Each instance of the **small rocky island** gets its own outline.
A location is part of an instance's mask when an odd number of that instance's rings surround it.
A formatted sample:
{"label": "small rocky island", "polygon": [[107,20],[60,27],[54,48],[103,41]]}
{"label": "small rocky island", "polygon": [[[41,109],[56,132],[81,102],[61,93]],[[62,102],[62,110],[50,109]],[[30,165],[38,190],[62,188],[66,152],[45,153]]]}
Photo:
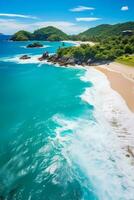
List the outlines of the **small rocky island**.
{"label": "small rocky island", "polygon": [[29,44],[28,43],[27,48],[40,48],[44,46],[42,44],[38,42],[33,42],[35,43]]}
{"label": "small rocky island", "polygon": [[20,57],[20,60],[26,60],[31,58],[31,57],[27,55],[24,55]]}

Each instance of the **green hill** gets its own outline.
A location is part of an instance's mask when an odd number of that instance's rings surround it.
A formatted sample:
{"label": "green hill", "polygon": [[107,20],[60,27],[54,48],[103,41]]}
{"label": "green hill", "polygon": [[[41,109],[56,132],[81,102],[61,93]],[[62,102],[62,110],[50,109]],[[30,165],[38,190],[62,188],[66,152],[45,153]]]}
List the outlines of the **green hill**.
{"label": "green hill", "polygon": [[11,40],[16,41],[22,41],[35,40],[52,41],[57,41],[66,40],[68,39],[68,35],[63,32],[60,30],[54,27],[50,26],[48,27],[39,29],[35,31],[33,32],[35,33],[30,33],[26,31],[20,31],[16,33],[12,36]]}
{"label": "green hill", "polygon": [[134,31],[134,22],[125,22],[127,23],[122,23],[113,25],[105,24],[97,26],[98,27],[91,28],[84,32],[79,34],[78,37],[83,40],[88,40],[92,39],[91,40],[95,38],[96,37],[101,39],[104,38],[113,36],[117,36],[123,33],[123,31],[129,30]]}
{"label": "green hill", "polygon": [[32,39],[32,33],[22,30],[20,31],[19,31],[12,36],[11,39],[11,40],[16,41],[27,41]]}
{"label": "green hill", "polygon": [[134,32],[134,22],[127,22],[125,23],[121,23],[113,25],[105,24],[100,25],[93,28],[91,28],[84,32],[77,35],[72,36],[68,36],[67,34],[60,30],[54,27],[50,26],[36,30],[32,33],[22,30],[23,31],[19,31],[13,35],[11,39],[14,41],[20,41],[35,40],[52,41],[56,41],[69,40],[67,39],[74,40],[88,40],[97,41],[101,39],[104,39],[108,37],[118,36],[124,33],[122,32],[125,31],[129,31],[127,30]]}
{"label": "green hill", "polygon": [[34,37],[34,39],[41,40],[56,41],[64,40],[68,39],[68,38],[67,34],[66,34],[60,30],[54,27],[50,26],[49,27],[43,28],[37,30],[33,33]]}

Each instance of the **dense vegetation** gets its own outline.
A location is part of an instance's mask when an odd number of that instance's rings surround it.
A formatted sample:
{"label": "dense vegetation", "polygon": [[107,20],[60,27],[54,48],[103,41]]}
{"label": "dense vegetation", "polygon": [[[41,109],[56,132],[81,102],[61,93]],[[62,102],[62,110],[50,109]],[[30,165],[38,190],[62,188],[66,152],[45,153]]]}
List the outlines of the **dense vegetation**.
{"label": "dense vegetation", "polygon": [[59,49],[57,53],[59,57],[70,57],[76,60],[80,60],[84,63],[90,63],[98,61],[110,61],[114,60],[123,55],[133,54],[134,52],[134,35],[130,36],[126,36],[120,35],[121,36],[108,37],[105,39],[101,40],[101,42],[92,47],[89,45],[82,45],[79,47],[74,47]]}
{"label": "dense vegetation", "polygon": [[33,33],[34,37],[35,40],[39,40],[54,41],[67,40],[68,38],[68,37],[65,33],[58,29],[50,26],[51,27],[42,28],[38,30],[37,30]]}
{"label": "dense vegetation", "polygon": [[71,58],[77,63],[86,63],[86,64],[98,61],[110,61],[120,58],[118,57],[123,58],[122,56],[127,55],[133,55],[134,53],[134,22],[127,22],[125,23],[113,25],[103,24],[105,25],[100,25],[94,28],[92,28],[78,35],[73,36],[69,36],[60,30],[56,28],[51,26],[34,31],[34,33],[30,33],[26,31],[20,31],[13,35],[12,40],[17,41],[37,40],[52,41],[58,41],[71,39],[72,40],[76,40],[93,41],[97,42],[95,46],[86,45],[82,45],[79,47],[75,47],[65,48],[59,49],[57,53],[59,57],[64,58]]}
{"label": "dense vegetation", "polygon": [[19,31],[12,36],[11,39],[11,40],[16,41],[27,41],[32,39],[32,34],[29,32],[22,30],[20,31]]}
{"label": "dense vegetation", "polygon": [[122,34],[123,31],[129,30],[134,31],[134,22],[125,22],[127,23],[122,23],[113,25],[105,24],[97,26],[98,27],[91,28],[86,31],[82,33],[77,36],[76,35],[76,39],[85,40],[100,41],[100,40],[105,38],[108,37],[118,36]]}
{"label": "dense vegetation", "polygon": [[20,41],[37,40],[52,41],[56,41],[67,40],[68,38],[67,34],[66,34],[60,30],[54,27],[49,26],[49,27],[39,29],[35,31],[33,32],[35,33],[26,32],[28,31],[23,31],[23,30],[18,32],[13,35],[11,39],[14,41]]}
{"label": "dense vegetation", "polygon": [[16,33],[15,33],[11,39],[15,41],[20,41],[35,40],[54,41],[69,40],[67,39],[73,40],[92,41],[99,41],[107,37],[117,36],[121,35],[123,31],[129,30],[134,31],[134,22],[125,22],[127,23],[122,23],[113,25],[105,24],[97,26],[98,27],[91,28],[84,32],[77,35],[70,35],[70,36],[66,34],[60,30],[56,28],[51,26],[43,28],[37,30],[32,33],[28,32],[23,30]]}

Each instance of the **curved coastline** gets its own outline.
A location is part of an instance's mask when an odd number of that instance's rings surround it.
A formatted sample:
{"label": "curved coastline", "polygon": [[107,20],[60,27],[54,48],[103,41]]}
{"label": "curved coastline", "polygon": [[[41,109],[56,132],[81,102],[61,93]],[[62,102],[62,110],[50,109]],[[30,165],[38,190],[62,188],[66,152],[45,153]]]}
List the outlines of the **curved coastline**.
{"label": "curved coastline", "polygon": [[123,98],[126,102],[129,108],[133,113],[134,111],[134,69],[130,67],[126,66],[116,63],[112,63],[108,65],[100,65],[96,67],[96,69],[104,73],[107,77],[110,82],[112,88],[118,92]]}
{"label": "curved coastline", "polygon": [[[116,90],[123,98],[126,102],[129,108],[133,113],[134,111],[134,100],[133,102],[134,96],[134,68],[122,65],[123,64],[114,63],[111,63],[107,64],[102,64],[94,66],[93,67],[98,70],[99,71],[103,72],[107,77],[109,80],[111,84],[112,89]],[[55,58],[55,61],[45,58],[41,61],[38,59],[42,56],[40,55],[36,55],[32,56],[29,54],[26,55],[30,56],[30,59],[25,60],[21,60],[20,57],[24,54],[21,54],[14,57],[9,58],[5,58],[1,59],[2,61],[15,62],[21,64],[36,63],[40,65],[45,64],[54,64],[55,66],[59,66],[64,67],[64,62],[62,63],[61,61],[61,63],[57,60],[57,63],[56,60],[57,58]],[[65,65],[65,67],[87,68],[90,68],[91,66],[74,65],[70,63],[70,64]],[[49,54],[49,56],[53,55],[54,54]]]}
{"label": "curved coastline", "polygon": [[[20,64],[24,64],[33,63],[38,64],[38,66],[42,66],[43,64],[47,64],[51,65],[52,64],[57,67],[68,67],[84,69],[90,72],[90,69],[92,72],[92,69],[96,70],[96,74],[94,76],[98,73],[100,73],[104,74],[103,79],[107,78],[109,82],[111,89],[111,93],[116,91],[117,95],[118,93],[117,102],[120,97],[121,101],[120,99],[121,104],[117,104],[115,109],[112,104],[113,103],[114,105],[114,99],[113,102],[102,102],[108,104],[110,103],[110,107],[107,113],[105,113],[105,111],[106,110],[102,111],[105,115],[106,114],[112,112],[112,106],[114,110],[113,117],[114,119],[114,113],[116,117],[117,118],[121,111],[121,114],[122,112],[121,119],[124,114],[125,118],[124,121],[126,121],[126,119],[131,119],[131,120],[126,122],[131,126],[132,129],[132,121],[134,119],[134,115],[133,113],[134,109],[133,100],[134,93],[132,91],[134,90],[132,90],[134,86],[133,84],[133,80],[130,80],[130,77],[127,77],[118,72],[108,67],[112,65],[112,63],[109,65],[89,66],[85,66],[77,65],[73,66],[73,65],[62,66],[57,63],[47,62],[47,60],[41,61],[37,60],[40,55],[36,55],[31,58],[32,59],[26,60],[21,60],[20,61],[19,56],[14,58],[8,59],[6,60],[12,62],[16,62]],[[124,134],[122,130],[120,131],[118,137],[123,138],[125,138],[124,141],[127,141],[123,147],[124,148],[126,153],[125,154],[129,157],[134,158],[134,149],[130,141],[134,139],[132,132],[128,134],[127,132],[129,127],[125,127],[126,131],[125,135],[121,135]],[[90,94],[90,90],[89,92],[87,88],[86,96],[89,98]],[[92,76],[89,74],[87,81],[88,81],[92,80]],[[117,121],[117,122],[112,122],[112,120],[111,119],[111,123],[116,124],[114,123],[119,124],[118,123],[118,119],[115,120]],[[123,83],[126,86],[128,87],[122,87]],[[110,94],[106,93],[105,95],[107,96]],[[101,88],[102,92],[103,95],[103,88]],[[99,82],[95,83],[99,85]],[[126,118],[126,114],[127,112],[127,116]],[[99,107],[98,105],[97,110]]]}
{"label": "curved coastline", "polygon": [[[62,127],[56,129],[58,138],[60,140],[59,136],[62,131],[67,129],[74,131],[77,135],[74,136],[72,144],[68,152],[71,152],[71,155],[80,167],[93,182],[97,190],[97,192],[103,199],[108,198],[107,195],[111,198],[118,199],[122,198],[126,200],[130,200],[132,198],[133,184],[134,177],[132,176],[133,166],[130,164],[133,163],[133,158],[131,154],[131,147],[134,140],[132,127],[133,123],[134,116],[132,112],[130,112],[124,101],[119,94],[112,89],[108,80],[104,74],[95,69],[95,67],[90,66],[72,65],[62,66],[50,62],[48,63],[46,59],[42,62],[38,60],[39,55],[34,55],[28,60],[20,60],[19,56],[12,58],[8,58],[8,61],[23,64],[29,63],[34,64],[34,63],[39,65],[48,64],[55,66],[62,67],[72,67],[77,69],[81,68],[85,70],[85,74],[79,77],[82,81],[89,82],[93,82],[93,88],[87,86],[80,97],[84,101],[94,106],[94,116],[96,121],[95,124],[91,123],[89,119],[81,118],[81,117],[77,120],[72,121],[67,119],[60,116],[56,118],[57,122]],[[115,182],[118,183],[115,189]],[[97,183],[101,181],[101,186]],[[98,168],[97,162],[100,162]],[[124,191],[123,186],[127,189]],[[94,174],[96,178],[94,181]],[[108,182],[106,184],[105,178]]]}

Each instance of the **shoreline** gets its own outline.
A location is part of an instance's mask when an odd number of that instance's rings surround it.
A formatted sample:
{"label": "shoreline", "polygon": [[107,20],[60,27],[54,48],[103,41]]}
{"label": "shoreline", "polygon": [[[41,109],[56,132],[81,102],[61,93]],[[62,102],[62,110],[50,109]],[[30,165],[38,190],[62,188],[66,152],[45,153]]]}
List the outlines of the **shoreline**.
{"label": "shoreline", "polygon": [[[34,56],[30,58],[32,59],[24,60],[20,60],[19,57],[11,60],[9,61],[14,62],[18,62],[21,64],[33,63],[37,63],[39,67],[43,64],[51,64],[57,67],[72,67],[77,69],[79,68],[87,70],[93,67],[96,71],[100,72],[99,71],[104,75],[104,79],[105,81],[105,77],[109,83],[110,82],[110,89],[116,91],[123,101],[123,107],[120,111],[120,106],[122,107],[122,105],[117,103],[117,105],[114,109],[115,115],[114,117],[117,118],[117,122],[119,115],[123,116],[125,122],[129,118],[129,114],[126,118],[127,113],[134,114],[134,101],[133,103],[134,95],[134,80],[131,78],[134,76],[134,68],[126,67],[128,66],[123,66],[124,67],[123,69],[121,64],[115,63],[110,63],[108,66],[107,64],[94,66],[71,65],[63,66],[57,63],[49,62],[48,63],[47,59],[43,61],[38,61],[39,55]],[[132,134],[128,133],[127,132],[128,127],[124,129],[125,130],[126,129],[125,135],[123,135],[123,130],[122,130],[121,130],[119,135],[117,136],[122,138],[122,142],[124,143],[125,140],[129,140],[124,146],[123,148],[125,148],[127,153],[126,154],[128,158],[128,156],[134,159],[134,147],[132,147],[131,142],[133,137]],[[108,102],[109,106],[108,112],[111,113],[113,112],[113,106],[116,102],[116,99],[115,102]],[[88,80],[92,80],[92,74],[89,73]],[[103,94],[103,92],[102,87],[99,95]],[[87,96],[90,96],[90,93],[88,91]],[[98,88],[99,86],[99,82],[97,82]],[[115,122],[113,120],[113,127]],[[110,96],[107,93],[106,96]],[[125,73],[124,74],[124,69],[125,69]],[[126,111],[124,111],[124,108],[125,108]],[[94,78],[93,76],[93,80],[94,82]],[[104,103],[102,99],[102,103]],[[131,120],[132,122],[133,118],[132,116],[132,120]],[[124,85],[125,87],[122,86]],[[106,114],[107,116],[107,111]],[[132,124],[131,122],[129,123]]]}
{"label": "shoreline", "polygon": [[[96,70],[101,72],[105,75],[108,80],[110,84],[111,89],[112,89],[120,95],[120,96],[124,101],[126,105],[126,106],[132,115],[129,116],[128,117],[128,119],[125,119],[124,124],[125,124],[125,121],[128,121],[126,124],[128,123],[129,124],[129,120],[131,125],[134,122],[132,121],[134,118],[134,79],[132,78],[134,74],[134,70],[133,69],[132,74],[128,72],[130,72],[132,68],[129,68],[129,66],[126,66],[121,64],[115,63],[111,63],[108,67],[105,65],[95,67]],[[133,137],[134,139],[133,133],[131,130],[129,133],[129,125],[128,126],[128,127],[123,130],[122,129],[119,135],[117,132],[118,137],[121,139],[122,143],[124,143],[126,144],[121,147],[126,150],[125,156],[131,159],[131,163],[134,167],[134,152]],[[125,69],[126,73],[125,74],[123,69]],[[120,108],[121,105],[120,104],[118,108]],[[119,120],[117,115],[117,121]],[[126,113],[122,114],[125,115]],[[131,118],[130,116],[132,116],[132,118]],[[125,133],[125,134],[123,133],[124,131]],[[118,112],[117,113],[120,115]],[[116,66],[116,70],[115,68]]]}
{"label": "shoreline", "polygon": [[89,44],[90,46],[94,46],[96,44],[94,42],[88,41],[73,41],[69,40],[71,41],[67,40],[69,41],[60,41],[62,42],[74,44],[77,46],[79,46],[83,44]]}
{"label": "shoreline", "polygon": [[[93,67],[99,71],[100,71],[105,74],[109,81],[110,81],[111,87],[113,89],[121,95],[125,101],[128,106],[128,107],[134,114],[134,69],[133,67],[125,66],[125,65],[113,62],[112,63],[106,64],[99,64],[95,66],[93,66],[87,65],[89,66],[76,65],[79,66],[81,68],[86,68]],[[46,63],[47,64],[52,64],[62,66],[64,66],[65,63],[66,65],[66,61],[64,62],[59,63],[57,60],[57,57],[53,56],[52,58],[45,54],[41,57],[34,56],[34,60],[31,56],[30,58],[25,60],[19,58],[15,59],[22,64],[25,63],[29,63],[29,59],[31,63],[37,63],[42,64]],[[75,62],[71,60],[69,64],[69,61],[66,66],[65,64],[65,68],[66,67],[76,66],[75,67],[77,66],[72,64]],[[15,61],[13,57],[11,60],[9,61]],[[41,59],[43,60],[40,60]]]}
{"label": "shoreline", "polygon": [[[133,167],[134,165],[134,139],[133,130],[134,112],[129,107],[125,99],[120,93],[118,89],[113,88],[111,84],[114,80],[116,86],[118,86],[118,78],[129,82],[131,81],[117,72],[104,69],[104,66],[92,67],[86,66],[87,70],[88,76],[86,79],[86,81],[88,80],[94,83],[95,92],[97,92],[97,95],[92,99],[92,95],[95,94],[93,89],[91,92],[91,88],[86,90],[84,99],[88,102],[92,104],[92,100],[93,102],[95,106],[95,110],[100,112],[100,117],[102,112],[103,113],[102,115],[105,122],[105,120],[109,123],[113,133],[117,136],[119,143],[120,149],[127,160]],[[92,76],[92,69],[94,69],[98,74],[96,77]],[[108,76],[108,71],[111,76],[113,77],[112,81]],[[130,83],[134,86],[134,81]],[[99,79],[99,77],[102,77],[102,80]],[[104,91],[103,92],[103,87],[105,87]],[[97,98],[100,96],[100,99]],[[95,74],[94,72],[93,75]]]}
{"label": "shoreline", "polygon": [[109,81],[112,89],[113,89],[120,94],[125,101],[127,105],[130,110],[130,111],[134,113],[134,68],[131,68],[131,67],[116,63],[111,63],[108,65],[99,65],[95,67],[98,71],[100,71],[105,74]]}

